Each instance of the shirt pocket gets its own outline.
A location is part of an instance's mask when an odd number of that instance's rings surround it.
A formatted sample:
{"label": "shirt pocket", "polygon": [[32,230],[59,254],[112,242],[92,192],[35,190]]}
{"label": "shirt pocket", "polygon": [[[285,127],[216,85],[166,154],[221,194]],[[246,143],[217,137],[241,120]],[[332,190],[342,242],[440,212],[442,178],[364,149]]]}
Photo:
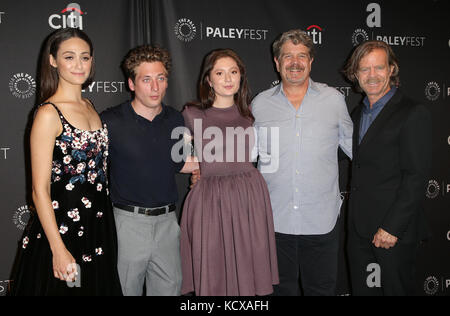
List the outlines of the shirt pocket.
{"label": "shirt pocket", "polygon": [[282,149],[289,145],[290,141],[290,131],[292,134],[293,126],[293,120],[289,119],[282,119],[280,120],[273,120],[259,121],[255,126],[257,130],[258,140],[258,149],[260,154],[264,154],[271,155],[275,152],[280,152],[276,149]]}

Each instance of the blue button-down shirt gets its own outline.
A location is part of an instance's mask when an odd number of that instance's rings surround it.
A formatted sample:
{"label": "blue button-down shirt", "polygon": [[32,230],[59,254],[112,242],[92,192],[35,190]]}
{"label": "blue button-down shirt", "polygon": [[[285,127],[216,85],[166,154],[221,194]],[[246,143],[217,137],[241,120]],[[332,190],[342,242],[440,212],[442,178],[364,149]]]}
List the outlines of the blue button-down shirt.
{"label": "blue button-down shirt", "polygon": [[377,117],[384,107],[394,95],[397,90],[397,87],[392,87],[389,91],[372,106],[372,108],[370,107],[370,103],[367,96],[363,101],[364,105],[363,107],[361,121],[360,125],[359,144],[362,140],[373,122]]}
{"label": "blue button-down shirt", "polygon": [[317,235],[329,233],[336,224],[342,202],[338,182],[338,146],[351,158],[352,153],[352,141],[353,125],[343,95],[333,88],[310,80],[308,90],[300,107],[297,111],[285,95],[282,84],[259,94],[252,103],[252,111],[255,118],[255,127],[257,131],[259,160],[258,166],[268,185],[274,216],[275,232],[294,235]]}

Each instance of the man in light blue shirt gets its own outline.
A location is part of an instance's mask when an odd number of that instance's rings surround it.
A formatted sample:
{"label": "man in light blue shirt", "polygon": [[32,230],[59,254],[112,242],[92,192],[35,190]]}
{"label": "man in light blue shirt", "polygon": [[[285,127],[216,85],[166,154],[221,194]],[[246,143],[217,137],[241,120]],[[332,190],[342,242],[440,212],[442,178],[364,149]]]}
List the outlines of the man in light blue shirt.
{"label": "man in light blue shirt", "polygon": [[336,226],[342,202],[339,188],[338,173],[338,150],[339,146],[351,159],[353,125],[343,96],[338,91],[323,84],[314,82],[310,77],[311,67],[314,57],[314,46],[312,41],[304,31],[294,30],[283,34],[273,45],[276,66],[282,80],[281,84],[258,95],[252,103],[252,111],[255,118],[255,127],[258,132],[259,168],[268,184],[274,216],[280,277],[280,285],[275,288],[275,295],[298,295],[300,291],[299,276],[304,295],[335,295],[336,289],[339,240],[339,232]]}

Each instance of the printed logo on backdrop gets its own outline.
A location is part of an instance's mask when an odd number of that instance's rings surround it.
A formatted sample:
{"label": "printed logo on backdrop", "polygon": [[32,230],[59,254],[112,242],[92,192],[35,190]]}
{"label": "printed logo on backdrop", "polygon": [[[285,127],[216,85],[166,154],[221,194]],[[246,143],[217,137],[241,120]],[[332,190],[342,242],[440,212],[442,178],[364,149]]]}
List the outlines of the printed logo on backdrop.
{"label": "printed logo on backdrop", "polygon": [[195,25],[191,20],[186,18],[181,18],[183,19],[179,19],[174,28],[174,31],[177,38],[181,41],[186,42],[190,42],[195,38],[197,33],[197,29]]}
{"label": "printed logo on backdrop", "polygon": [[369,41],[369,36],[367,32],[363,29],[359,29],[355,30],[352,36],[352,40],[353,46],[357,46],[363,43],[364,42]]}
{"label": "printed logo on backdrop", "polygon": [[0,147],[0,160],[7,160],[8,155],[7,157],[8,152],[11,148],[9,147]]}
{"label": "printed logo on backdrop", "polygon": [[440,99],[441,97],[441,92],[442,94],[442,98],[444,99],[448,97],[450,97],[450,86],[446,88],[445,84],[440,85],[436,82],[429,82],[426,87],[425,90],[425,95],[428,100],[432,101],[436,101]]}
{"label": "printed logo on backdrop", "polygon": [[312,40],[315,45],[321,45],[322,43],[322,34],[323,28],[317,25],[310,25],[306,30],[307,34],[311,37]]}
{"label": "printed logo on backdrop", "polygon": [[6,12],[0,12],[0,24],[2,24],[2,20],[3,16],[5,13]]}
{"label": "printed logo on backdrop", "polygon": [[[369,35],[367,31],[361,28],[356,29],[352,36],[352,42],[354,46],[356,46],[362,43],[371,39],[374,40],[383,41],[391,46],[419,47],[425,46],[426,37],[418,35],[391,35],[381,34],[377,32],[372,32],[371,37]],[[367,18],[366,23],[369,28],[381,28],[382,22],[381,18],[382,14],[382,9],[378,3],[371,3],[367,6],[366,11],[370,13]]]}
{"label": "printed logo on backdrop", "polygon": [[21,206],[16,210],[13,213],[13,218],[12,220],[15,226],[20,230],[25,230],[31,215],[31,210],[32,208],[25,205],[26,206]]}
{"label": "printed logo on backdrop", "polygon": [[431,276],[427,278],[424,283],[424,292],[428,295],[435,295],[438,293],[440,284],[437,278],[433,276]]}
{"label": "printed logo on backdrop", "polygon": [[427,198],[431,199],[435,199],[439,196],[444,196],[450,193],[450,184],[446,184],[443,180],[442,184],[435,180],[430,180],[427,187],[426,194]]}
{"label": "printed logo on backdrop", "polygon": [[439,281],[438,278],[434,276],[430,276],[425,280],[424,285],[424,292],[428,295],[432,296],[438,294],[439,292],[448,293],[448,292],[450,288],[450,280],[449,278],[441,277]]}
{"label": "printed logo on backdrop", "polygon": [[125,82],[121,81],[94,81],[85,89],[81,91],[84,93],[107,93],[105,94],[114,93],[121,93],[125,91],[126,90],[125,86]]}
{"label": "printed logo on backdrop", "polygon": [[188,43],[194,40],[199,35],[200,40],[213,39],[224,39],[247,40],[257,40],[255,41],[267,40],[267,37],[269,30],[252,28],[241,28],[217,26],[206,25],[201,21],[199,27],[189,18],[181,18],[176,23],[174,27],[174,33],[178,40]]}
{"label": "printed logo on backdrop", "polygon": [[54,14],[49,17],[48,22],[51,28],[55,29],[68,28],[77,28],[83,31],[83,15],[86,15],[87,13],[82,11],[80,5],[76,3],[70,3],[58,14]]}
{"label": "printed logo on backdrop", "polygon": [[23,99],[27,99],[31,97],[35,94],[36,90],[36,82],[34,78],[30,75],[26,73],[17,73],[11,77],[9,83],[9,87],[11,94],[17,98]]}
{"label": "printed logo on backdrop", "polygon": [[0,281],[0,296],[5,296],[8,289],[8,288],[10,281],[11,280],[3,280],[5,281]]}
{"label": "printed logo on backdrop", "polygon": [[[350,86],[336,86],[338,87],[333,87],[346,97],[348,97],[349,96],[351,91],[352,91],[352,87]],[[280,80],[276,80],[271,83],[270,88],[273,88],[280,84]],[[449,145],[450,143],[450,136],[449,138]]]}
{"label": "printed logo on backdrop", "polygon": [[425,90],[425,94],[428,100],[433,101],[435,101],[439,99],[441,92],[441,90],[439,84],[435,82],[429,82],[427,85]]}
{"label": "printed logo on backdrop", "polygon": [[351,91],[352,91],[352,87],[348,86],[341,86],[337,87],[333,87],[346,97],[348,97],[349,96]]}
{"label": "printed logo on backdrop", "polygon": [[272,88],[275,87],[280,84],[281,81],[280,80],[276,80],[272,82],[270,87]]}

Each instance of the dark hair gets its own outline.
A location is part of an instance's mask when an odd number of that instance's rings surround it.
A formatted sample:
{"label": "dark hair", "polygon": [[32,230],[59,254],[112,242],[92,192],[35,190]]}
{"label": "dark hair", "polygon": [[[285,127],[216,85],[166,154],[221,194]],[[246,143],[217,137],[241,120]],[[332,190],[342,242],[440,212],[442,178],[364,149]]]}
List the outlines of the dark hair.
{"label": "dark hair", "polygon": [[309,54],[311,59],[314,59],[315,53],[315,49],[314,44],[311,38],[307,33],[303,31],[298,29],[294,29],[283,33],[279,36],[277,40],[273,43],[272,48],[274,57],[278,60],[280,59],[281,49],[286,42],[291,41],[295,45],[303,44],[305,46],[309,49]]}
{"label": "dark hair", "polygon": [[390,85],[398,87],[400,85],[399,68],[399,62],[392,49],[389,45],[382,41],[367,41],[356,47],[356,48],[347,62],[343,70],[344,75],[354,84],[356,89],[360,92],[362,92],[357,76],[361,59],[371,52],[376,49],[381,49],[385,51],[388,58],[388,62],[389,66],[393,66],[394,68],[393,72],[390,79]]}
{"label": "dark hair", "polygon": [[165,49],[160,47],[155,47],[148,45],[144,45],[133,48],[129,51],[122,64],[122,68],[127,78],[131,78],[134,83],[136,75],[136,68],[140,66],[142,63],[146,62],[150,63],[155,62],[161,62],[164,66],[167,72],[170,73],[171,67],[171,60],[169,52]]}
{"label": "dark hair", "polygon": [[[49,35],[46,41],[41,55],[39,89],[39,103],[43,103],[53,95],[56,93],[59,81],[59,76],[56,68],[51,65],[49,57],[51,54],[55,60],[61,43],[72,38],[80,38],[88,44],[90,48],[90,55],[94,57],[94,49],[91,41],[87,34],[78,29],[72,28],[67,28],[56,31]],[[89,85],[93,79],[95,71],[95,63],[93,57],[92,62],[91,70],[88,78],[83,85],[83,88]]]}
{"label": "dark hair", "polygon": [[235,60],[240,71],[241,78],[239,91],[235,94],[234,99],[239,111],[242,116],[248,118],[253,122],[254,118],[249,108],[251,101],[250,92],[248,84],[246,68],[241,58],[231,49],[219,49],[213,51],[206,56],[202,67],[202,71],[199,84],[199,102],[193,102],[186,105],[189,106],[195,106],[204,110],[212,107],[216,97],[214,90],[210,85],[208,81],[212,70],[219,59],[229,57]]}

